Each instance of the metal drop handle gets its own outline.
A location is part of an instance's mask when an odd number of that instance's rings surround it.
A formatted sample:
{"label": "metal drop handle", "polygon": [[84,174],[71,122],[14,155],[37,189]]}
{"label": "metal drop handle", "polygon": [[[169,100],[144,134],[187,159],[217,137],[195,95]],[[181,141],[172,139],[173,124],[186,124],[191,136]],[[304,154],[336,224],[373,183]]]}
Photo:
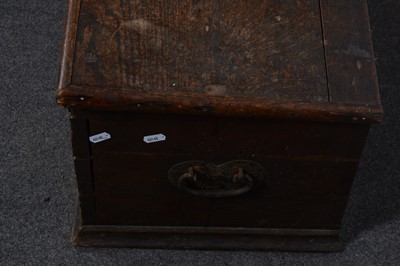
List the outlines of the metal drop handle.
{"label": "metal drop handle", "polygon": [[[189,171],[181,176],[179,179],[178,184],[180,188],[192,194],[197,196],[214,197],[227,197],[238,196],[247,192],[251,190],[253,186],[253,180],[250,175],[245,174],[242,168],[239,168],[239,172],[231,178],[225,177],[226,181],[225,188],[208,188],[213,186],[215,181],[208,181],[211,182],[203,187],[192,188],[189,184],[197,181],[197,177],[192,168],[189,168]],[[230,180],[234,183],[241,183],[238,188],[232,188]],[[219,184],[222,185],[222,181],[220,179]]]}
{"label": "metal drop handle", "polygon": [[170,182],[177,187],[193,195],[207,197],[229,197],[238,196],[246,193],[255,188],[257,184],[261,183],[264,177],[264,168],[258,164],[250,161],[234,161],[219,166],[209,163],[195,161],[179,164],[171,168],[169,175]]}

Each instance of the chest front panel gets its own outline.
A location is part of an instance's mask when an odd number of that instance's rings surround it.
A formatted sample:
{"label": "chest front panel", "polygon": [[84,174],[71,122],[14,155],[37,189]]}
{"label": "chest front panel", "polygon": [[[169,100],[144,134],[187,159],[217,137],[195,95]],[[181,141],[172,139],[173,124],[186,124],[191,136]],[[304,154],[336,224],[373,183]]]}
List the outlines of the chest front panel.
{"label": "chest front panel", "polygon": [[[106,132],[111,138],[98,143],[87,142],[88,153],[77,159],[86,161],[91,166],[92,198],[95,208],[92,218],[95,224],[112,224],[142,226],[187,226],[220,227],[323,229],[335,229],[339,227],[348,195],[369,126],[364,125],[313,123],[251,119],[221,118],[158,115],[110,114],[100,112],[89,115],[87,119],[79,121],[86,124],[87,137]],[[194,161],[203,164],[223,165],[233,161],[255,162],[262,167],[264,180],[247,192],[233,197],[211,197],[194,194],[174,186],[168,176],[169,172],[175,165]],[[162,141],[148,143],[143,139],[147,136],[162,134],[166,138]]]}

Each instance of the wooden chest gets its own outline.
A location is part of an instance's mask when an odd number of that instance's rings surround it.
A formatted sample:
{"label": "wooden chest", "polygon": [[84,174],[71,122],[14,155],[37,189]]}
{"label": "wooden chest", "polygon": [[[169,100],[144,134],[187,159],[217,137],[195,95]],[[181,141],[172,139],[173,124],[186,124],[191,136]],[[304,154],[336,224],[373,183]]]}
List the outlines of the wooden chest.
{"label": "wooden chest", "polygon": [[270,0],[147,0],[70,0],[68,13],[59,88],[57,98],[58,103],[69,108],[71,114],[72,142],[79,195],[72,243],[85,246],[117,246],[163,248],[230,249],[309,251],[331,251],[339,249],[339,229],[358,164],[371,124],[380,121],[382,112],[378,90],[366,3],[362,0],[306,0],[292,1]]}

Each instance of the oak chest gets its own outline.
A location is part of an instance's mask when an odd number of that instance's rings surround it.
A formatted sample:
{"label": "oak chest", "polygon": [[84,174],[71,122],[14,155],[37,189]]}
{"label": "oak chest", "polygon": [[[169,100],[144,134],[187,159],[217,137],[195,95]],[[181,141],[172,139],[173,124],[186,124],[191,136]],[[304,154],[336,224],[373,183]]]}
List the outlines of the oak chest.
{"label": "oak chest", "polygon": [[78,188],[77,210],[72,243],[85,246],[117,246],[163,248],[230,249],[309,251],[331,251],[339,249],[339,229],[358,164],[371,124],[380,121],[382,112],[380,104],[366,3],[362,0],[343,1],[307,0],[292,1],[270,0],[184,0],[180,1],[154,0],[69,0],[60,82],[57,97],[58,103],[68,108],[71,114],[72,142]]}

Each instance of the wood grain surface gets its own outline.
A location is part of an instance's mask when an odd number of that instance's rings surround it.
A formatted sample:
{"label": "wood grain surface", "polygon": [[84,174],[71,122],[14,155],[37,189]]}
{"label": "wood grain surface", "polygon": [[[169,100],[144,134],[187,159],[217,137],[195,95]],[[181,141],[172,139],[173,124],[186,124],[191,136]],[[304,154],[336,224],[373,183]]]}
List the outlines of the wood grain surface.
{"label": "wood grain surface", "polygon": [[[82,138],[87,140],[88,136],[106,132],[111,135],[111,139],[100,143],[81,146],[85,153],[78,149],[74,150],[79,189],[81,201],[80,206],[84,224],[90,224],[93,220],[98,224],[192,226],[222,226],[264,228],[323,228],[338,229],[342,218],[351,186],[366,139],[369,129],[369,124],[334,123],[215,117],[202,117],[150,114],[133,114],[129,112],[101,112],[89,111],[74,113],[74,125],[80,125],[85,134]],[[249,192],[236,198],[222,199],[212,199],[205,197],[196,197],[173,186],[168,180],[168,172],[175,164],[194,160],[220,164],[235,160],[248,160],[256,162],[266,169],[265,181]],[[147,145],[143,140],[143,136],[164,133],[167,140]],[[75,139],[80,136],[74,133]],[[90,206],[91,201],[96,206]]]}
{"label": "wood grain surface", "polygon": [[241,0],[235,1],[213,0],[194,1],[190,0],[178,1],[164,1],[114,0],[110,1],[82,0],[72,80],[73,84],[91,86],[133,89],[136,93],[153,92],[164,94],[186,92],[214,96],[229,96],[273,99],[326,101],[328,98],[318,1],[303,0],[294,2],[271,0],[255,1]]}
{"label": "wood grain surface", "polygon": [[[69,0],[63,56],[57,102],[71,110],[72,139],[78,190],[77,220],[74,233],[74,243],[89,245],[168,247],[171,239],[180,239],[173,247],[194,248],[256,248],[254,242],[267,249],[290,250],[333,250],[338,248],[337,236],[359,160],[368,135],[370,124],[381,120],[382,110],[380,103],[366,2],[362,0],[345,1],[307,0],[288,1],[276,0],[146,0]],[[169,183],[168,173],[172,166],[194,160],[216,165],[238,160],[254,161],[266,172],[264,182],[234,198],[220,198],[196,197]],[[143,136],[164,133],[167,140],[149,145],[143,141]],[[88,137],[103,132],[110,134],[110,140],[95,144],[89,142]]]}
{"label": "wood grain surface", "polygon": [[69,0],[69,6],[57,98],[57,102],[65,107],[124,110],[139,112],[157,112],[246,116],[264,116],[313,120],[343,121],[343,117],[349,117],[349,121],[380,122],[382,111],[379,95],[366,1],[329,1],[305,0],[292,2],[275,0],[267,1],[215,1],[207,0],[195,1]]}

